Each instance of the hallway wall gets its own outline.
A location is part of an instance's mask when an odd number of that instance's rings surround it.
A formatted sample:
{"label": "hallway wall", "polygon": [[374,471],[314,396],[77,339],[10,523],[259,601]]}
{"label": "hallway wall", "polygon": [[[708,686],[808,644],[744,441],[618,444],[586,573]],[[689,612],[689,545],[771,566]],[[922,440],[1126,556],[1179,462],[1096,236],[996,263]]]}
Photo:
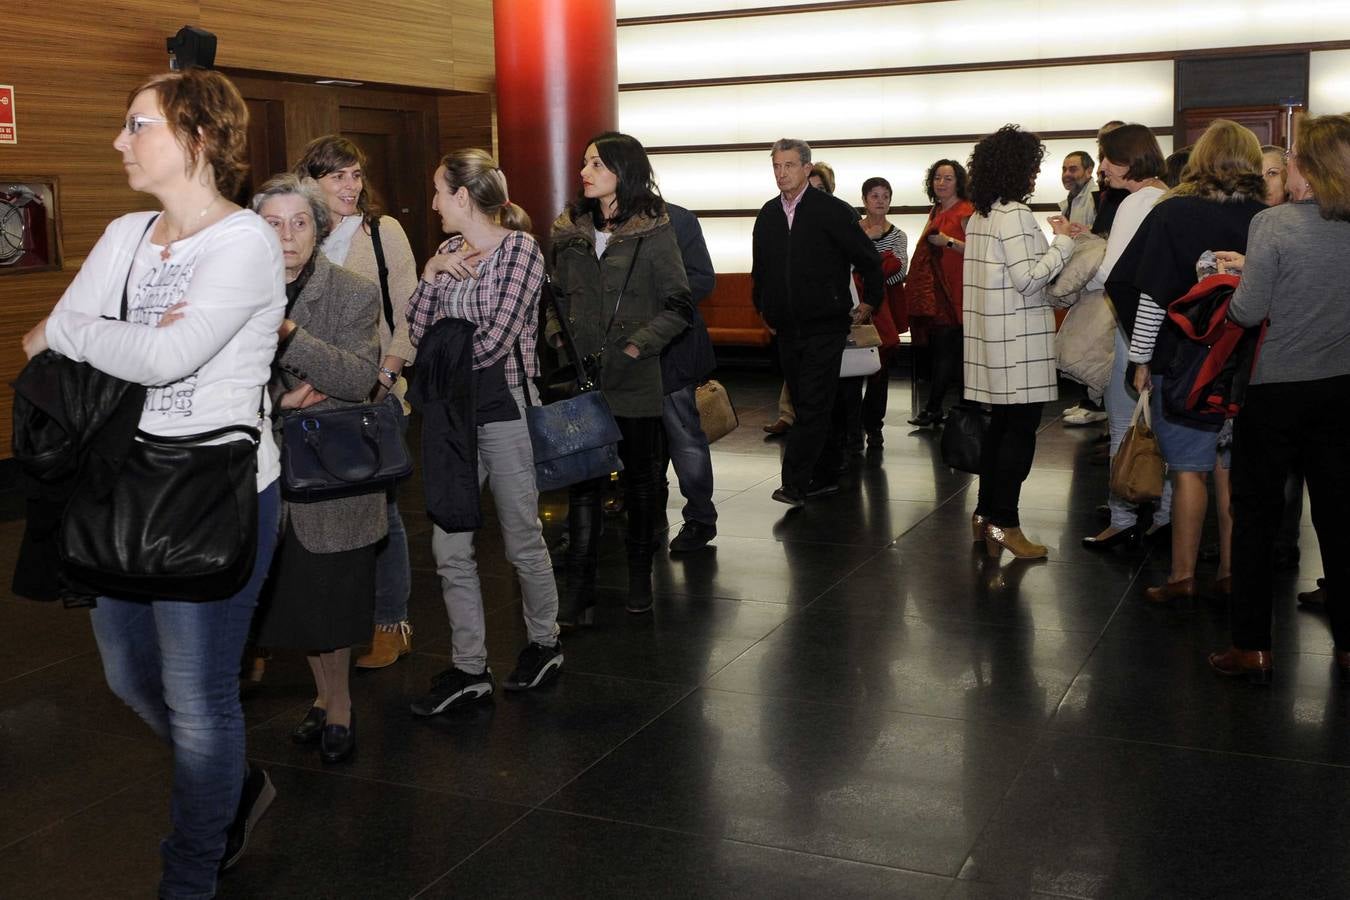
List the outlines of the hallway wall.
{"label": "hallway wall", "polygon": [[[218,34],[217,67],[408,86],[418,89],[482,93],[491,90],[493,75],[491,0],[394,0],[374,6],[349,0],[297,0],[284,6],[259,0],[141,0],[134,4],[104,0],[40,2],[21,0],[9,13],[9,41],[0,81],[15,86],[19,143],[0,146],[0,177],[54,175],[59,179],[59,234],[64,264],[61,271],[0,275],[0,385],[12,381],[25,362],[19,344],[22,335],[56,302],[109,221],[122,213],[149,207],[151,198],[129,191],[112,143],[119,129],[127,92],[148,75],[169,68],[164,40],[185,24],[197,25]],[[0,388],[0,456],[9,456],[11,391]]]}

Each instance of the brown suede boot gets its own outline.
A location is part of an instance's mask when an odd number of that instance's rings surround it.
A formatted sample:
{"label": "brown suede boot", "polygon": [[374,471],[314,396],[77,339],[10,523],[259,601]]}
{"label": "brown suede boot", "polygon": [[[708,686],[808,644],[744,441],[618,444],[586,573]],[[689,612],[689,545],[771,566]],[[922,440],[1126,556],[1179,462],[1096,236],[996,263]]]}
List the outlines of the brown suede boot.
{"label": "brown suede boot", "polygon": [[391,625],[377,625],[373,634],[370,650],[356,660],[355,667],[362,669],[380,669],[391,665],[411,651],[411,626],[404,621]]}
{"label": "brown suede boot", "polygon": [[1003,527],[986,522],[984,534],[988,556],[997,559],[1005,548],[1019,559],[1034,559],[1045,558],[1048,554],[1048,547],[1033,542],[1026,537],[1019,527]]}

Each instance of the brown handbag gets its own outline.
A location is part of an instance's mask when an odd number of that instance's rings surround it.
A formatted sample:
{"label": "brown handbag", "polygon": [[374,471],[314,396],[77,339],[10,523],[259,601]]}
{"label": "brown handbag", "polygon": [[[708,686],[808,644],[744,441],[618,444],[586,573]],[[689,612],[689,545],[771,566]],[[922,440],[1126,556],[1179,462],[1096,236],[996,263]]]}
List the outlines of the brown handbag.
{"label": "brown handbag", "polygon": [[1128,502],[1139,503],[1156,500],[1162,497],[1165,465],[1155,432],[1151,428],[1150,394],[1147,390],[1141,393],[1132,416],[1131,422],[1111,463],[1110,472],[1110,491]]}
{"label": "brown handbag", "polygon": [[710,444],[736,429],[739,424],[739,419],[727,391],[721,383],[715,380],[710,380],[698,386],[695,393],[695,397],[701,426]]}

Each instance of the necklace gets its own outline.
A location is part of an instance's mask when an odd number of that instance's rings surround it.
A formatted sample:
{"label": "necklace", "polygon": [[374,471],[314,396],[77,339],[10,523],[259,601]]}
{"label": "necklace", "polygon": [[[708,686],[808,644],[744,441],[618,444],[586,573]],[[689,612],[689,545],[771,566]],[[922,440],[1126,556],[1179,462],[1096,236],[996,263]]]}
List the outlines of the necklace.
{"label": "necklace", "polygon": [[[170,260],[172,244],[191,236],[202,229],[201,221],[221,197],[218,193],[199,213],[194,227],[190,227],[171,240],[167,240],[163,249],[160,254],[161,260],[166,261]],[[167,237],[167,224],[166,226],[166,239]]]}

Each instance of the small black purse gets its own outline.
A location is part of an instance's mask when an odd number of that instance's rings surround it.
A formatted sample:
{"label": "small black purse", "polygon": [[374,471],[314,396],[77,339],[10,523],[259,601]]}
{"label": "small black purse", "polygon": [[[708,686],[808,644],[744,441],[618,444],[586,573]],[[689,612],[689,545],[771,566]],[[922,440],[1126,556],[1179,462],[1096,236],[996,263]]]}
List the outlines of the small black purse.
{"label": "small black purse", "polygon": [[292,502],[307,503],[384,491],[412,472],[412,463],[395,410],[384,403],[328,409],[316,412],[299,411],[287,414],[283,419],[282,476],[282,495]]}
{"label": "small black purse", "polygon": [[977,404],[961,403],[951,409],[944,424],[940,447],[944,463],[953,469],[979,475],[982,450],[992,414]]}

